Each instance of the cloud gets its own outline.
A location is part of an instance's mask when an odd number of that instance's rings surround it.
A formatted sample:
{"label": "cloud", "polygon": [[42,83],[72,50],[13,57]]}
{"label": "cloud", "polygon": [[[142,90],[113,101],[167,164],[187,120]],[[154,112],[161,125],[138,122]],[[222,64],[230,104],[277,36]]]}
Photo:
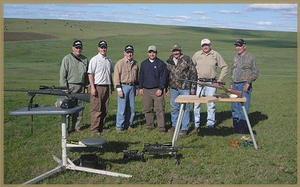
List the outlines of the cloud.
{"label": "cloud", "polygon": [[255,22],[256,25],[271,26],[273,26],[277,24],[273,22],[268,22],[258,21],[260,22]]}
{"label": "cloud", "polygon": [[202,11],[193,11],[192,14],[198,14],[202,15],[206,13]]}
{"label": "cloud", "polygon": [[242,12],[241,11],[231,10],[220,10],[222,11],[218,11],[218,13],[223,14],[242,14]]}
{"label": "cloud", "polygon": [[267,10],[274,11],[297,11],[297,4],[252,4],[248,6],[245,9],[248,11],[263,11]]}

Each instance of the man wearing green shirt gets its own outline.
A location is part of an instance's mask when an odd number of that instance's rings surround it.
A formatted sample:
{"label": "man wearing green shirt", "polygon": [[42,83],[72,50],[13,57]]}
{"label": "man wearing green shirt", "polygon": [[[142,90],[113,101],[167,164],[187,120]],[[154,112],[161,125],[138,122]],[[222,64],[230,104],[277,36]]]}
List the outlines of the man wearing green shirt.
{"label": "man wearing green shirt", "polygon": [[[64,57],[61,64],[60,73],[60,84],[61,86],[65,86],[68,88],[68,92],[71,93],[88,93],[88,91],[87,87],[89,84],[87,73],[88,63],[89,63],[87,57],[81,54],[83,49],[83,46],[81,41],[79,40],[73,41],[72,52]],[[83,114],[83,110],[81,112],[73,114],[72,115],[72,126],[70,130],[76,132],[83,133],[83,130],[80,129],[81,125],[80,124]],[[83,101],[78,100],[78,105],[83,105]]]}

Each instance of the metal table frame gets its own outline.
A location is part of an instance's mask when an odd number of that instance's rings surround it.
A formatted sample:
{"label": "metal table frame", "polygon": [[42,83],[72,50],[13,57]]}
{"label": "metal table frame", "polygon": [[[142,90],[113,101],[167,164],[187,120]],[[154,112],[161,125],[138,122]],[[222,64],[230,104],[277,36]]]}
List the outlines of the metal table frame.
{"label": "metal table frame", "polygon": [[245,101],[246,103],[246,99],[245,97],[241,98],[217,98],[212,96],[204,97],[200,97],[200,98],[196,95],[179,95],[174,101],[180,103],[180,108],[176,126],[175,129],[172,141],[172,146],[175,146],[175,141],[177,141],[180,128],[181,128],[182,121],[185,109],[186,103],[199,103],[218,102],[240,102],[242,106],[243,112],[245,116],[247,124],[251,137],[253,141],[254,147],[256,149],[258,149],[257,145],[252,129],[244,104]]}
{"label": "metal table frame", "polygon": [[59,163],[59,165],[55,168],[39,176],[24,183],[25,184],[32,184],[44,179],[52,175],[65,169],[81,171],[99,174],[109,175],[110,176],[130,178],[133,175],[129,175],[120,173],[112,172],[96,169],[78,166],[75,165],[67,156],[67,133],[66,124],[67,116],[69,115],[83,110],[85,108],[82,106],[76,106],[73,108],[67,109],[63,109],[52,106],[46,107],[41,107],[43,106],[39,107],[31,108],[26,107],[13,111],[10,112],[10,115],[61,115],[62,121],[61,127],[62,129],[61,148],[62,146],[62,159],[60,159],[53,155],[53,159]]}

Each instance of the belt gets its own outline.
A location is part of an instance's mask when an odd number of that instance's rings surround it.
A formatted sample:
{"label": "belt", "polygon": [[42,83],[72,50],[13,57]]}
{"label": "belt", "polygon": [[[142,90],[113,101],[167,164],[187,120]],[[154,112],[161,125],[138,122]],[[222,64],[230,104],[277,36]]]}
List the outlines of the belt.
{"label": "belt", "polygon": [[103,87],[108,87],[110,85],[98,85],[96,86]]}
{"label": "belt", "polygon": [[216,80],[215,78],[199,78],[198,80],[202,82],[212,82]]}
{"label": "belt", "polygon": [[136,84],[133,83],[122,83],[120,84],[132,86]]}

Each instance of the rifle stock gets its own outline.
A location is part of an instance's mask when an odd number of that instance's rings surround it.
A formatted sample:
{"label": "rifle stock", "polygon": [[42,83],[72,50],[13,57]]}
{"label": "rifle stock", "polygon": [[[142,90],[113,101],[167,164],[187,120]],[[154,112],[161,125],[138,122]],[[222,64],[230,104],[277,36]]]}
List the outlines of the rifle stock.
{"label": "rifle stock", "polygon": [[240,98],[242,98],[242,90],[228,89],[223,86],[215,84],[211,84],[199,81],[190,80],[182,79],[178,79],[178,80],[191,82],[196,83],[203,86],[207,86],[223,90],[227,93],[228,92],[232,94],[234,94],[238,96]]}

